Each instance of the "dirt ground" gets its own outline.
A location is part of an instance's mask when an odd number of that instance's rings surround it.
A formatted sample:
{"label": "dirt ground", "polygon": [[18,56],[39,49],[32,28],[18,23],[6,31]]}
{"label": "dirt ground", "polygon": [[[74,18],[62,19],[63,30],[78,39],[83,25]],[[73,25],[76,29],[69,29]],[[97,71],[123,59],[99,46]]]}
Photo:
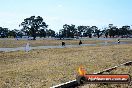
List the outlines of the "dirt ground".
{"label": "dirt ground", "polygon": [[[120,45],[100,46],[86,46],[75,48],[52,49],[48,49],[32,50],[29,52],[20,51],[14,52],[0,52],[0,88],[48,88],[54,85],[75,79],[75,78],[77,74],[77,70],[80,65],[82,65],[87,69],[87,73],[90,74],[94,73],[107,68],[112,67],[121,63],[127,62],[128,61],[132,61],[132,44],[123,44],[125,45]],[[91,86],[90,88],[95,88],[99,87],[101,88],[105,88],[107,87],[112,88],[116,87],[121,88],[127,87],[129,85],[95,85],[88,85],[81,87],[83,88],[87,88]],[[119,70],[112,72],[114,73],[123,74],[123,73],[132,75],[132,66],[128,67],[125,67],[119,68]]]}

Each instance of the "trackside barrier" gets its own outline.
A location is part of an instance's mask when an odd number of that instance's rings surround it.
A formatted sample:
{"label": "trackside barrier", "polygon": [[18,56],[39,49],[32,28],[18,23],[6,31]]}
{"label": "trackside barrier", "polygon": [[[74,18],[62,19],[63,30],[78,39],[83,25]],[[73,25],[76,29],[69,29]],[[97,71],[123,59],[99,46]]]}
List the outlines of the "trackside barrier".
{"label": "trackside barrier", "polygon": [[78,86],[78,84],[76,80],[74,80],[64,83],[51,87],[49,88],[76,88],[74,87]]}

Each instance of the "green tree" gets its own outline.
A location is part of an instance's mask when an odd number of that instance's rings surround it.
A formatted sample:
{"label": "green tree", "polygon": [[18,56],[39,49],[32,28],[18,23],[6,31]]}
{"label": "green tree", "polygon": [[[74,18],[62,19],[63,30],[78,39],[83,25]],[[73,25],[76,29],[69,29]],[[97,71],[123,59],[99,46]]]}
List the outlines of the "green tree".
{"label": "green tree", "polygon": [[3,38],[8,37],[8,33],[9,29],[8,28],[4,28],[0,27],[0,37]]}
{"label": "green tree", "polygon": [[88,35],[90,39],[91,37],[92,39],[92,35],[93,31],[91,27],[89,26],[84,26],[83,29],[83,33],[84,31],[83,36],[87,37]]}
{"label": "green tree", "polygon": [[15,39],[16,35],[16,32],[14,30],[10,30],[8,33],[8,34],[11,38],[12,35]]}
{"label": "green tree", "polygon": [[87,28],[84,26],[79,26],[77,27],[78,35],[81,36],[83,35],[81,34],[85,32],[83,31]]}
{"label": "green tree", "polygon": [[64,37],[70,38],[74,38],[74,37],[77,32],[77,28],[76,30],[75,25],[71,24],[71,25],[64,24],[66,25],[63,25],[63,30],[62,28],[59,32],[60,37],[63,38],[61,37],[65,38]]}
{"label": "green tree", "polygon": [[32,16],[23,20],[25,21],[21,23],[21,27],[22,25],[24,30],[28,30],[31,35],[33,38],[33,40],[37,40],[36,39],[37,34],[36,34],[38,31],[39,30],[42,28],[46,29],[48,26],[44,21],[43,23],[43,18],[39,16],[35,17],[36,16]]}
{"label": "green tree", "polygon": [[39,36],[42,37],[46,37],[46,30],[44,29],[40,29],[39,32]]}
{"label": "green tree", "polygon": [[55,31],[50,29],[48,30],[47,28],[46,33],[46,34],[49,38],[49,36],[54,37],[55,37]]}
{"label": "green tree", "polygon": [[100,36],[100,32],[101,34],[100,28],[99,30],[97,26],[92,26],[91,28],[93,31],[95,37],[96,35],[99,39]]}
{"label": "green tree", "polygon": [[68,26],[68,37],[74,38],[74,36],[77,30],[76,31],[75,25],[72,24]]}

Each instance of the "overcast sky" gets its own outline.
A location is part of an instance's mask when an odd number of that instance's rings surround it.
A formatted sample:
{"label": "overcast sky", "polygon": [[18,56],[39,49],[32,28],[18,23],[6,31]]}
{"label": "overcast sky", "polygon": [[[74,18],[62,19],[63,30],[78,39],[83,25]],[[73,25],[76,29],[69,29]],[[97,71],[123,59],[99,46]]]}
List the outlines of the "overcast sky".
{"label": "overcast sky", "polygon": [[63,26],[63,24],[75,24],[76,26],[83,25],[91,26],[94,25],[101,27],[104,27],[108,25],[109,24],[113,24],[118,26],[127,25],[132,25],[132,0],[0,0],[0,25],[1,27],[5,27],[11,29],[20,29],[19,24],[26,18],[34,15],[43,17],[44,21],[50,26],[48,27],[56,31],[60,30]]}

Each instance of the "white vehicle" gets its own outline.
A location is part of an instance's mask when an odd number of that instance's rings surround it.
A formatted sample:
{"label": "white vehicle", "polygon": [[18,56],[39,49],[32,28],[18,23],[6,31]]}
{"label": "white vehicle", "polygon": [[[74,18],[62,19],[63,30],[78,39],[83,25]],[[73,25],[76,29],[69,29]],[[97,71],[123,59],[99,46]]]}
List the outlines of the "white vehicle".
{"label": "white vehicle", "polygon": [[33,37],[27,36],[22,36],[22,39],[31,40],[33,40]]}

